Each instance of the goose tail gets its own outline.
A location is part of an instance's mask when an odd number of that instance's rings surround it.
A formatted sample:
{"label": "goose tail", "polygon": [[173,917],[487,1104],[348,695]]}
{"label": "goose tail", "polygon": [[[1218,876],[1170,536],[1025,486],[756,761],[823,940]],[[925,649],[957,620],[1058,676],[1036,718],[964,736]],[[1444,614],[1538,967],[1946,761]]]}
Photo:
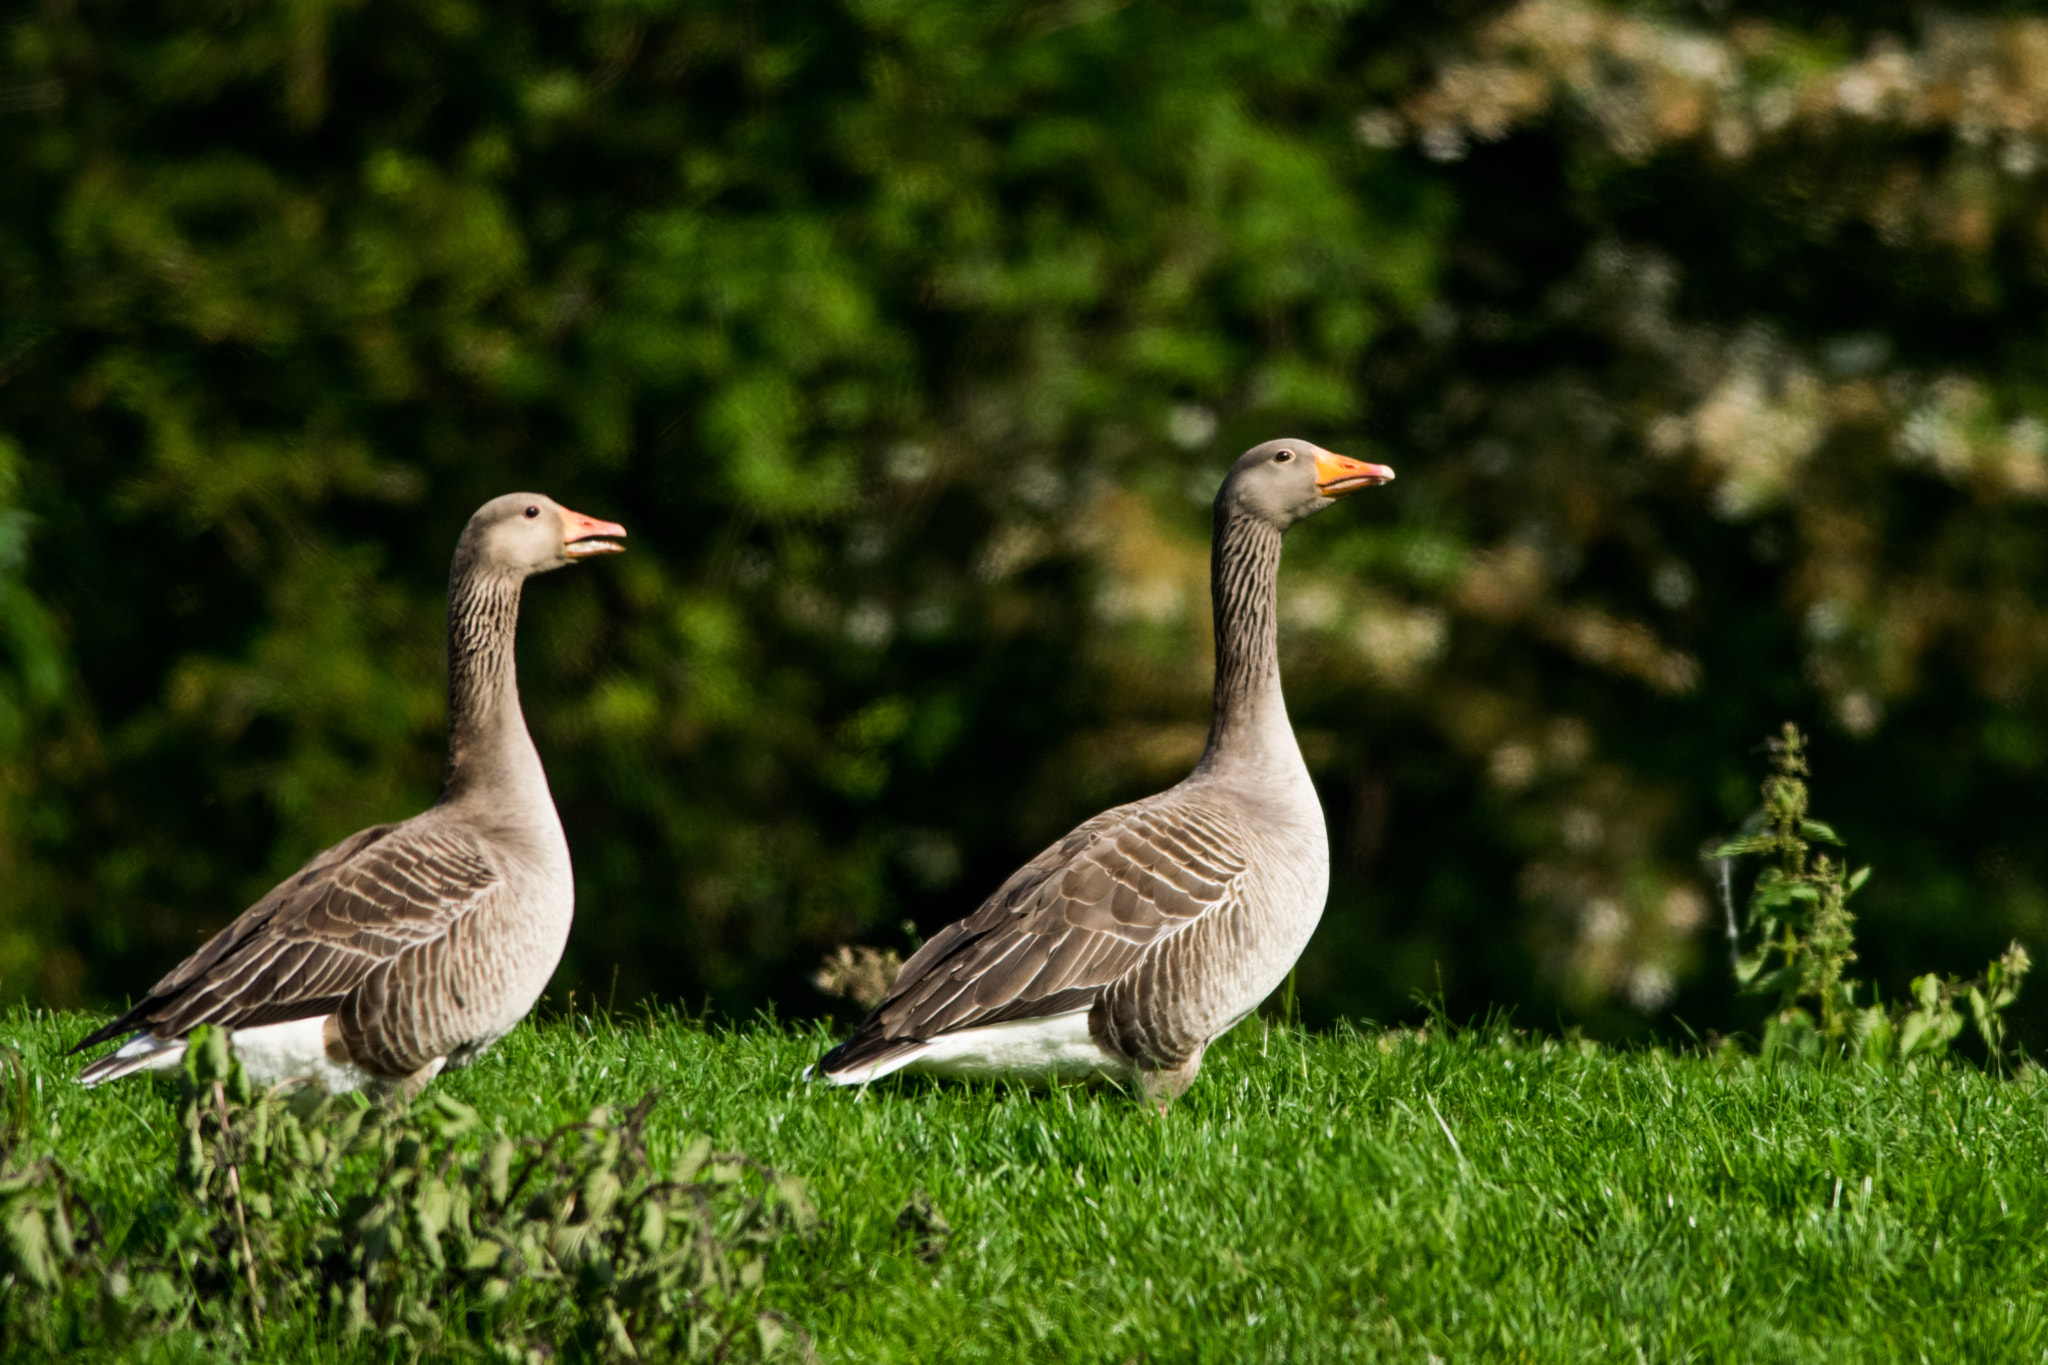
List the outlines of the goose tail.
{"label": "goose tail", "polygon": [[78,1084],[91,1087],[143,1071],[164,1069],[176,1066],[182,1061],[186,1047],[184,1038],[161,1038],[145,1031],[134,1034],[119,1049],[88,1064],[77,1076]]}
{"label": "goose tail", "polygon": [[838,1086],[864,1085],[910,1065],[926,1050],[926,1041],[921,1039],[875,1040],[857,1036],[829,1052],[811,1068],[806,1068],[805,1079],[817,1078]]}

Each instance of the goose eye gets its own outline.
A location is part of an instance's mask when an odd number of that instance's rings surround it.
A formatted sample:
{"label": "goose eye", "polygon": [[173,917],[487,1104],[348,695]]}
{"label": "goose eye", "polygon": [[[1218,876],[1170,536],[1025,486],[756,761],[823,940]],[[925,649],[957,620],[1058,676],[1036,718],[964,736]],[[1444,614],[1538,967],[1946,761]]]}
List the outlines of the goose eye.
{"label": "goose eye", "polygon": [[540,510],[538,506],[527,506],[524,512],[525,517],[530,519],[538,517]]}
{"label": "goose eye", "polygon": [[1275,462],[1287,462],[1293,459],[1293,452],[1289,450],[1282,450],[1274,456]]}

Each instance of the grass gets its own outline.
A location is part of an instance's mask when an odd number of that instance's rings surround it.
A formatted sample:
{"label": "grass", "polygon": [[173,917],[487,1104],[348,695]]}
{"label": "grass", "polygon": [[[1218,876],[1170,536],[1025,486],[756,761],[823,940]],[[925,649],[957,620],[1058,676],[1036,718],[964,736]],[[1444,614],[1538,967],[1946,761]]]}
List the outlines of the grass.
{"label": "grass", "polygon": [[[1678,1361],[2040,1360],[2048,1356],[2048,1084],[2034,1068],[2006,1081],[1961,1067],[1764,1066],[1651,1051],[1618,1053],[1482,1030],[1426,1038],[1345,1030],[1307,1038],[1251,1022],[1211,1051],[1202,1079],[1163,1121],[1118,1093],[885,1082],[862,1094],[803,1084],[797,1074],[828,1043],[821,1031],[767,1022],[725,1033],[660,1016],[524,1026],[475,1067],[440,1084],[527,1135],[663,1088],[653,1130],[657,1152],[698,1131],[808,1179],[824,1225],[771,1269],[773,1302],[808,1330],[825,1361]],[[122,1214],[161,1197],[173,1158],[176,1104],[168,1087],[133,1082],[82,1093],[60,1046],[87,1029],[84,1016],[15,1012],[0,1017],[0,1034],[28,1059],[36,1097],[32,1147],[56,1151],[118,1239]],[[927,1191],[953,1232],[933,1261],[895,1223],[916,1190]]]}

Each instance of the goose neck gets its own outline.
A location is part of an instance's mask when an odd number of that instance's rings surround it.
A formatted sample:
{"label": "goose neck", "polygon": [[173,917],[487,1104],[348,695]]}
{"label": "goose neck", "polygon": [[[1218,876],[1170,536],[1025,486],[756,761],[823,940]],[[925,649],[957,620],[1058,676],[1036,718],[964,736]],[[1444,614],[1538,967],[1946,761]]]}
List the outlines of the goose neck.
{"label": "goose neck", "polygon": [[515,642],[522,584],[518,576],[495,572],[458,558],[449,593],[448,652],[450,736],[443,802],[455,801],[479,792],[490,795],[494,804],[526,794],[523,790],[538,780],[545,794],[545,779],[522,716],[516,675]]}
{"label": "goose neck", "polygon": [[1277,581],[1282,532],[1262,518],[1219,512],[1212,552],[1212,598],[1215,629],[1215,691],[1212,727],[1199,772],[1262,767],[1291,762],[1291,768],[1300,766],[1280,684],[1277,647]]}

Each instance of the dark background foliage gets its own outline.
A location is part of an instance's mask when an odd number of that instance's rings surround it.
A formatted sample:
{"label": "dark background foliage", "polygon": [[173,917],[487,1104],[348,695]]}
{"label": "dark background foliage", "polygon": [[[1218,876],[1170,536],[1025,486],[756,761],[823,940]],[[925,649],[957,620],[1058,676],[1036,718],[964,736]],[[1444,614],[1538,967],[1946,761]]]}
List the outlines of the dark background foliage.
{"label": "dark background foliage", "polygon": [[579,920],[556,990],[815,1012],[809,969],[842,941],[897,945],[958,915],[1074,820],[1177,778],[1207,725],[1206,501],[1237,450],[1282,433],[1395,464],[1402,477],[1292,536],[1282,590],[1289,701],[1333,828],[1333,897],[1300,975],[1308,1017],[1401,1014],[1419,990],[1620,1035],[1669,1019],[1737,1028],[1701,846],[1753,806],[1763,734],[1788,717],[1817,729],[1816,807],[1872,862],[1863,969],[1894,992],[1917,970],[1965,970],[2048,925],[2048,864],[2032,796],[2048,758],[2043,282],[2048,279],[2048,29],[2028,18],[1824,6],[924,3],[47,2],[0,19],[0,862],[0,991],[55,1003],[118,1002],[323,844],[433,799],[442,737],[441,594],[455,533],[488,495],[528,487],[631,527],[627,556],[534,584],[522,628],[522,687],[578,862]]}

